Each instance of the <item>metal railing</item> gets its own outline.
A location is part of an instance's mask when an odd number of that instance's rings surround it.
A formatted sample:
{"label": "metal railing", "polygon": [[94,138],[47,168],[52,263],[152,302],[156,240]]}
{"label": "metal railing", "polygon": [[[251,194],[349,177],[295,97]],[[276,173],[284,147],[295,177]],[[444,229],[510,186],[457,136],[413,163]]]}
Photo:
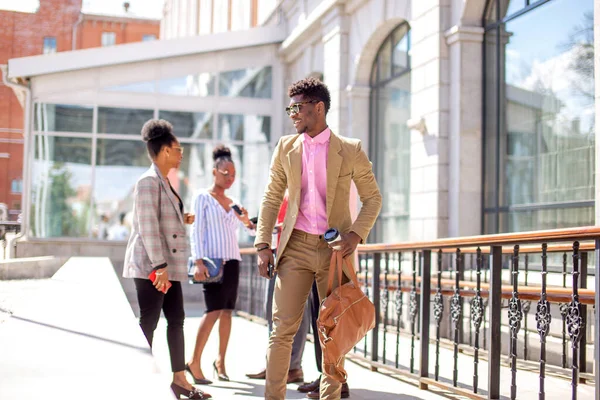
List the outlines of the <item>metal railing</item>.
{"label": "metal railing", "polygon": [[21,225],[19,222],[11,221],[0,221],[0,245],[2,248],[2,259],[6,259],[7,255],[7,245],[8,241],[6,237],[7,233],[14,232],[15,234],[20,232]]}
{"label": "metal railing", "polygon": [[[544,399],[547,391],[547,372],[568,378],[571,382],[571,399],[577,399],[581,384],[594,385],[595,398],[600,400],[600,392],[597,384],[600,358],[599,352],[598,315],[591,310],[598,300],[599,275],[600,226],[570,229],[443,239],[426,242],[364,245],[359,247],[358,275],[364,290],[376,307],[377,315],[376,326],[349,356],[369,363],[373,369],[382,368],[416,379],[423,390],[432,385],[472,398],[500,399],[501,369],[507,360],[510,376],[506,378],[511,389],[505,397],[520,398],[517,375],[523,370],[536,371],[538,378],[538,399]],[[264,318],[265,280],[257,276],[254,249],[244,249],[239,305],[246,312]],[[472,364],[470,380],[465,378],[465,362]],[[589,278],[593,275],[596,279],[588,290]]]}

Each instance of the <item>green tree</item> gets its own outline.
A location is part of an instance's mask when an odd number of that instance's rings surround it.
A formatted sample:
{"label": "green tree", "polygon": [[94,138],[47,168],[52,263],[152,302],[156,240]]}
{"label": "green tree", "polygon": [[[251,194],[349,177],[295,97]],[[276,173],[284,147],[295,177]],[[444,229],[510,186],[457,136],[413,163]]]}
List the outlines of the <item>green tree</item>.
{"label": "green tree", "polygon": [[79,228],[78,219],[68,202],[72,198],[76,195],[76,191],[71,185],[72,174],[62,162],[55,162],[53,165],[49,175],[51,183],[46,220],[48,224],[47,236],[52,237],[58,237],[62,236],[73,237],[77,237]]}

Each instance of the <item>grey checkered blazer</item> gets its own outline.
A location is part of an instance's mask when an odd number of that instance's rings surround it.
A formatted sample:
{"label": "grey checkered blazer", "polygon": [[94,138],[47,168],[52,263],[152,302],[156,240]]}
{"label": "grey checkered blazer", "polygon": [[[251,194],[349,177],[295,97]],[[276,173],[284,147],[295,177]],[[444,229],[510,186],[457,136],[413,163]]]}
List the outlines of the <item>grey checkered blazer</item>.
{"label": "grey checkered blazer", "polygon": [[163,178],[156,165],[152,164],[149,170],[142,175],[137,182],[134,189],[133,222],[132,231],[126,250],[123,274],[124,278],[147,278],[154,267],[167,263],[168,267],[169,281],[187,281],[187,264],[190,252],[189,242],[179,204],[179,200],[171,189],[167,180]]}

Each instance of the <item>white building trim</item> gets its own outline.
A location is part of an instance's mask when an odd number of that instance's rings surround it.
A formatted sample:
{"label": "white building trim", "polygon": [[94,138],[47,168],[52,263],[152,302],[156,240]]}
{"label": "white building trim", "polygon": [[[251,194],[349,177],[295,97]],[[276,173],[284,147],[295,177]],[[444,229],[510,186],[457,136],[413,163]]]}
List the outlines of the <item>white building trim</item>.
{"label": "white building trim", "polygon": [[283,42],[287,34],[283,26],[271,26],[259,27],[244,31],[228,32],[209,35],[188,37],[169,40],[133,43],[107,47],[88,49],[12,59],[8,62],[8,78],[13,79],[20,77],[28,77],[93,68],[156,60],[190,55],[258,46]]}

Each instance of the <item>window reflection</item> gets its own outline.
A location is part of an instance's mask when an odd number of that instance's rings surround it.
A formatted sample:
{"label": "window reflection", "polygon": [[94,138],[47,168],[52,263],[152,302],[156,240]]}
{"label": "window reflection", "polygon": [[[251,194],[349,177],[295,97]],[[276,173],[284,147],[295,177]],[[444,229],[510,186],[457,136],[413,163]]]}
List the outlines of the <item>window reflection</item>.
{"label": "window reflection", "polygon": [[30,228],[34,236],[43,238],[52,237],[87,237],[89,230],[91,179],[91,139],[64,137],[54,137],[46,135],[35,135],[33,144],[34,148],[34,156],[32,173],[31,214],[32,219]]}
{"label": "window reflection", "polygon": [[262,142],[270,142],[270,117],[266,116],[241,115],[237,114],[220,114],[218,119],[219,123],[218,134],[217,139],[227,141]]}
{"label": "window reflection", "polygon": [[272,68],[268,66],[261,68],[252,68],[223,72],[219,73],[219,95],[223,96],[236,97],[267,98],[271,98],[272,94]]}
{"label": "window reflection", "polygon": [[406,124],[410,117],[411,107],[410,42],[408,24],[402,24],[391,33],[380,50],[371,75],[372,84],[371,91],[371,128],[370,149],[376,175],[379,185],[386,188],[383,192],[383,207],[370,240],[377,242],[394,242],[408,239],[409,233],[410,177],[410,132]]}
{"label": "window reflection", "polygon": [[126,134],[133,135],[140,135],[141,128],[143,124],[154,116],[154,111],[152,110],[133,109],[121,108],[98,107],[98,133]]}
{"label": "window reflection", "polygon": [[213,96],[215,93],[214,84],[215,86],[215,75],[208,73],[201,73],[197,74],[192,74],[184,76],[159,80],[157,86],[158,92],[164,94],[180,96],[193,96],[200,97]]}
{"label": "window reflection", "polygon": [[[594,224],[594,214],[588,205],[593,204],[595,193],[595,115],[593,61],[594,56],[593,27],[593,0],[586,0],[575,3],[564,0],[553,0],[486,32],[486,81],[488,97],[486,104],[486,159],[485,190],[488,212],[494,213],[510,208],[497,228],[515,231],[556,228]],[[513,0],[506,12],[518,11],[517,2]],[[493,55],[499,45],[502,57],[500,61]],[[503,84],[499,93],[496,89],[496,79],[501,79]],[[561,25],[547,24],[551,19],[561,19]],[[497,173],[500,178],[499,182],[490,181]],[[500,102],[500,116],[495,110]],[[499,129],[500,140],[494,139]]]}
{"label": "window reflection", "polygon": [[175,135],[179,138],[186,137],[200,139],[208,139],[212,138],[212,114],[208,113],[198,113],[175,111],[167,111],[161,110],[159,113],[159,118],[169,121],[173,126]]}
{"label": "window reflection", "polygon": [[57,104],[35,103],[34,129],[37,131],[50,132],[74,132],[91,133],[93,122],[93,107]]}
{"label": "window reflection", "polygon": [[94,197],[94,224],[93,237],[100,239],[110,239],[111,229],[116,229],[120,223],[120,213],[126,213],[125,226],[130,229],[130,219],[133,206],[133,190],[138,179],[149,167],[151,163],[147,155],[145,142],[140,141],[97,139]]}
{"label": "window reflection", "polygon": [[155,81],[148,81],[146,82],[139,82],[126,84],[122,85],[112,86],[104,88],[104,90],[109,91],[127,92],[136,93],[151,93],[155,92]]}

